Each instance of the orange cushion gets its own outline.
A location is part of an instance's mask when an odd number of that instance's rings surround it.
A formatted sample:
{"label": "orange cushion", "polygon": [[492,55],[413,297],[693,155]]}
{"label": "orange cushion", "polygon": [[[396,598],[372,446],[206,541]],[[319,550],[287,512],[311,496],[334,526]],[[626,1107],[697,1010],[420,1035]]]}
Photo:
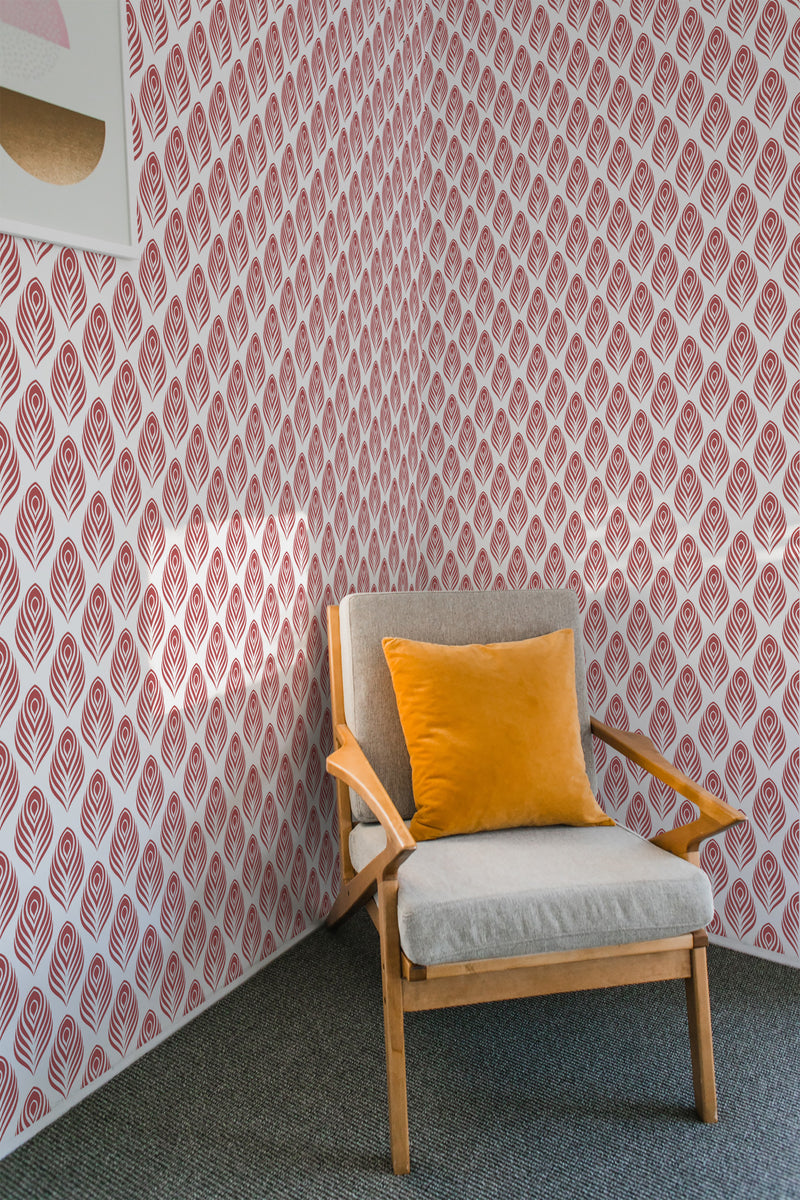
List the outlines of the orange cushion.
{"label": "orange cushion", "polygon": [[382,643],[392,678],[402,727],[410,757],[416,811],[409,830],[417,840],[517,826],[566,825],[614,825],[596,802],[586,773],[577,705],[573,630],[565,629],[524,641],[479,645],[450,646],[386,637]]}

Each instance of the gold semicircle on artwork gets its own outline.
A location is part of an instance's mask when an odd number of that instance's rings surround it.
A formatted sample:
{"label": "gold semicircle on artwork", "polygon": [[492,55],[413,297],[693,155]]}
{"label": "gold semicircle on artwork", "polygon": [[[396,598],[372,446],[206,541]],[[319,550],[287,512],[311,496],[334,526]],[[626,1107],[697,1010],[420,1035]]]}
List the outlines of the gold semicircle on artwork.
{"label": "gold semicircle on artwork", "polygon": [[65,20],[58,0],[0,0],[0,20],[50,42],[69,48],[70,44]]}
{"label": "gold semicircle on artwork", "polygon": [[27,173],[44,182],[59,185],[72,185],[86,179],[94,171],[101,159],[105,145],[106,129],[104,121],[29,96],[0,86],[0,144],[9,156]]}

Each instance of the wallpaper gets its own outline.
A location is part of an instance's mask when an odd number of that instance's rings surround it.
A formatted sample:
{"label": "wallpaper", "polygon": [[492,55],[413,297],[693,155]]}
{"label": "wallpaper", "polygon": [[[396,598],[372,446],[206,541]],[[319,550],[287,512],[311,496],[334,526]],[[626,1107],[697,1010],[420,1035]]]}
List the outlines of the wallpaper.
{"label": "wallpaper", "polygon": [[[800,421],[800,26],[792,3],[711,0],[692,8],[673,1],[499,0],[136,0],[127,6],[141,258],[136,264],[0,236],[0,1153],[9,1149],[316,924],[338,887],[333,792],[323,767],[331,740],[323,610],[352,589],[572,586],[583,610],[592,709],[608,723],[646,730],[662,751],[749,817],[702,853],[718,899],[714,933],[731,945],[798,963],[798,425]],[[601,752],[602,803],[645,836],[687,819],[672,793]]]}
{"label": "wallpaper", "polygon": [[141,259],[135,263],[0,236],[0,1150],[6,1151],[313,925],[327,909],[339,883],[331,787],[323,769],[330,738],[324,607],[353,588],[407,586],[415,565],[415,497],[421,189],[422,50],[419,3],[138,0],[127,8]]}
{"label": "wallpaper", "polygon": [[[717,912],[711,931],[729,943],[797,962],[798,932],[798,426],[800,419],[800,24],[795,6],[775,2],[636,0],[623,3],[447,0],[433,7],[424,82],[430,109],[425,121],[426,258],[423,265],[420,512],[415,531],[425,555],[415,578],[420,588],[571,586],[583,611],[591,708],[607,724],[644,730],[665,755],[749,817],[704,848],[701,862],[713,882]],[[647,837],[688,819],[675,794],[599,746],[603,803],[612,814]]]}

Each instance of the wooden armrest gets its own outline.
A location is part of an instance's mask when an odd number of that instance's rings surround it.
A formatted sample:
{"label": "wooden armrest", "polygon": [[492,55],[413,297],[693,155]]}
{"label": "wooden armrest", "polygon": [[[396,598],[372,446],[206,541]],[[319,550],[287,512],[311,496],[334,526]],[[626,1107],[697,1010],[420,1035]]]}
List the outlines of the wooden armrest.
{"label": "wooden armrest", "polygon": [[410,853],[416,848],[416,843],[393,802],[384,788],[355,737],[346,724],[338,724],[334,732],[339,746],[327,759],[327,769],[334,777],[343,781],[361,797],[379,821],[387,835],[387,848]]}
{"label": "wooden armrest", "polygon": [[335,777],[357,792],[377,818],[385,832],[387,841],[386,847],[351,879],[344,883],[327,917],[327,925],[332,928],[368,901],[376,891],[379,883],[396,877],[397,870],[402,863],[416,848],[416,843],[353,734],[345,724],[336,724],[334,733],[338,747],[327,759],[327,770]]}
{"label": "wooden armrest", "polygon": [[700,815],[696,820],[672,830],[664,832],[651,839],[653,843],[687,860],[697,853],[700,843],[707,838],[745,819],[741,813],[693,781],[659,753],[652,741],[644,735],[611,728],[592,718],[591,729],[593,734],[612,748],[666,783],[700,810]]}

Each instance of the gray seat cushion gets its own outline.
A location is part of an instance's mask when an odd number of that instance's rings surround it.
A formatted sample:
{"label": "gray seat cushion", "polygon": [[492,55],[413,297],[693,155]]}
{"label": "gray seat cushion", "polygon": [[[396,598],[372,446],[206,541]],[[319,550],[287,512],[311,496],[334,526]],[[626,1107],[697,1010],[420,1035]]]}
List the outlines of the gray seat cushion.
{"label": "gray seat cushion", "polygon": [[[398,916],[401,945],[409,960],[424,965],[568,950],[672,937],[706,926],[714,913],[711,886],[703,871],[620,826],[579,828],[553,826],[480,833],[421,842],[399,869]],[[379,824],[358,824],[349,836],[353,866],[360,871],[385,845],[385,836]]]}
{"label": "gray seat cushion", "polygon": [[[408,820],[414,815],[411,767],[399,717],[391,677],[382,649],[382,637],[394,636],[447,645],[481,644],[521,640],[572,627],[575,639],[577,696],[582,742],[588,777],[593,791],[597,788],[591,735],[580,615],[576,595],[568,589],[544,589],[527,591],[384,593],[368,593],[346,596],[339,608],[345,719],[401,815]],[[351,791],[351,811],[357,821],[375,820],[363,801]]]}

